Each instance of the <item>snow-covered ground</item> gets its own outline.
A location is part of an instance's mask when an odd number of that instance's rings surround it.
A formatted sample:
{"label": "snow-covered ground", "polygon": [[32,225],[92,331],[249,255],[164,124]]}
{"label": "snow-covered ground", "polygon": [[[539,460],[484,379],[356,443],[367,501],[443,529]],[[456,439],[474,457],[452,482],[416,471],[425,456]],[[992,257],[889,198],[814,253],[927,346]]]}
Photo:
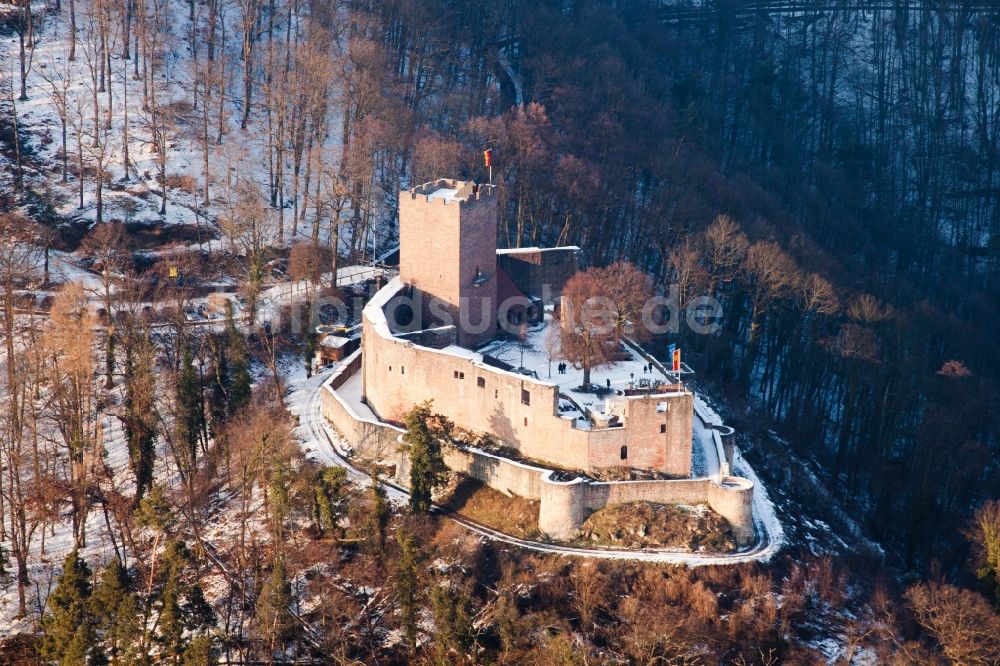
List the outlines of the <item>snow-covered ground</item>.
{"label": "snow-covered ground", "polygon": [[[317,284],[312,284],[307,281],[292,281],[278,281],[261,293],[258,314],[258,321],[275,321],[283,307],[315,298],[319,291]],[[394,270],[381,266],[349,265],[337,269],[337,284],[339,289],[358,285],[379,278],[389,278],[394,274]],[[318,280],[319,285],[329,284],[332,273],[324,273]],[[340,305],[329,298],[325,303],[336,306]]]}
{"label": "snow-covered ground", "polygon": [[[8,579],[0,589],[0,637],[33,631],[41,609],[61,570],[62,562],[74,545],[73,532],[67,509],[57,520],[45,524],[34,533],[31,543],[28,565],[30,584],[27,589],[27,618],[16,619],[18,607],[17,588],[12,579]],[[124,431],[119,419],[106,414],[101,420],[102,443],[104,452],[103,463],[107,468],[114,487],[125,494],[133,494],[134,488],[128,466],[128,455]],[[86,527],[86,546],[81,549],[81,555],[94,570],[98,570],[114,557],[114,544],[102,511],[99,506],[92,506],[87,516]],[[157,453],[156,479],[168,482],[175,472],[167,464],[168,459],[165,444],[161,443]],[[5,553],[10,554],[10,540],[2,543]],[[117,531],[117,525],[112,517],[112,528]],[[121,550],[124,546],[119,542],[117,546]],[[13,571],[13,561],[8,571]],[[126,557],[132,556],[126,550]]]}
{"label": "snow-covered ground", "polygon": [[[78,18],[77,61],[69,61],[68,12],[52,13],[48,2],[33,2],[38,28],[27,85],[28,100],[17,102],[18,119],[39,162],[61,166],[61,121],[57,98],[64,95],[70,122],[67,146],[70,159],[70,182],[61,185],[59,176],[45,174],[52,188],[56,212],[64,217],[93,220],[96,214],[96,190],[90,177],[84,183],[83,207],[79,209],[78,182],[74,177],[78,130],[82,137],[85,163],[99,159],[93,145],[94,133],[106,147],[103,158],[108,175],[104,190],[105,218],[159,225],[205,225],[207,220],[196,218],[197,196],[176,188],[169,189],[166,215],[159,215],[159,184],[153,179],[160,169],[149,131],[150,111],[143,109],[142,83],[132,79],[132,62],[123,60],[120,45],[113,48],[111,74],[107,79],[113,112],[110,128],[105,125],[108,92],[97,92],[99,122],[96,127],[93,119],[94,91],[89,65],[97,56],[91,44],[92,18],[87,15],[86,5],[81,5]],[[168,182],[180,176],[188,176],[200,183],[204,177],[203,160],[192,133],[182,123],[169,135]],[[167,107],[190,98],[191,78],[184,47],[166,50],[160,68],[160,106]],[[162,36],[166,44],[177,42],[187,21],[167,21],[167,29]],[[4,48],[10,61],[17,58],[17,37],[4,38]],[[130,165],[127,173],[124,164],[125,104],[128,108],[128,148]],[[259,147],[259,138],[251,136],[237,144],[244,148]],[[219,150],[211,168],[223,168],[226,151]],[[180,2],[170,5],[178,19],[185,11]]]}
{"label": "snow-covered ground", "polygon": [[[349,463],[348,458],[350,447],[340,434],[331,426],[321,412],[321,394],[324,389],[324,385],[339,368],[339,363],[315,373],[311,378],[306,378],[304,370],[297,369],[285,375],[289,388],[286,402],[289,412],[296,417],[298,424],[295,432],[301,444],[302,449],[307,458],[328,466],[340,466],[346,469],[349,480],[363,487],[372,483],[369,476]],[[387,496],[394,502],[401,504],[406,502],[407,495],[392,487],[387,487]]]}
{"label": "snow-covered ground", "polygon": [[[190,45],[190,4],[184,0],[168,0],[163,4],[165,16],[155,38],[160,46],[154,73],[156,96],[144,93],[141,76],[149,63],[139,61],[140,78],[135,76],[135,58],[125,59],[121,33],[115,20],[111,31],[110,68],[102,90],[98,76],[97,17],[91,15],[98,3],[77,2],[76,61],[70,61],[69,14],[65,1],[61,13],[55,13],[53,0],[32,1],[36,42],[29,52],[26,101],[15,100],[18,122],[24,137],[26,186],[44,194],[59,218],[92,224],[97,212],[97,191],[93,169],[102,165],[106,175],[102,194],[104,218],[156,228],[184,226],[197,233],[199,244],[174,241],[172,251],[221,249],[225,244],[218,225],[219,218],[230,213],[238,183],[252,187],[264,202],[268,197],[270,137],[262,114],[263,88],[257,84],[248,128],[240,128],[242,99],[237,83],[242,65],[241,40],[230,35],[214,66],[225,66],[224,89],[214,88],[206,100],[195,72]],[[286,244],[309,237],[314,220],[311,209],[303,220],[293,220],[291,163],[285,166],[285,208],[272,214],[283,216]],[[21,85],[17,71],[19,44],[16,34],[0,35],[1,82]],[[323,164],[335,168],[342,148],[338,104],[330,104]],[[163,143],[166,147],[166,212],[161,214],[160,156],[153,131],[154,122],[163,129]],[[371,240],[382,253],[393,248],[393,224],[379,218]],[[62,117],[67,121],[68,180],[62,182]],[[235,6],[224,3],[219,7],[229,25],[238,24]],[[13,168],[0,170],[0,189],[13,185]],[[85,168],[82,202],[76,164],[81,150]],[[341,251],[351,242],[351,225],[340,226]],[[202,122],[207,102],[211,135],[206,150]],[[296,31],[303,31],[304,10],[289,14]],[[329,224],[320,224],[319,237],[324,244],[330,240]],[[196,5],[196,20],[204,23],[204,6]],[[308,203],[305,194],[299,191],[300,205]],[[207,181],[208,204],[202,199]]]}
{"label": "snow-covered ground", "polygon": [[[605,399],[593,392],[581,390],[583,382],[583,368],[568,364],[564,375],[558,372],[558,366],[564,359],[556,342],[548,344],[553,335],[549,329],[557,325],[549,314],[544,321],[527,329],[524,340],[498,340],[490,343],[477,351],[533,373],[540,380],[557,384],[560,392],[588,411],[602,412]],[[665,375],[628,345],[622,346],[628,358],[591,371],[591,384],[615,391],[639,387],[644,381],[654,385],[659,382],[674,383],[673,379]],[[567,412],[567,418],[579,417],[579,413]],[[577,422],[582,425],[582,416]]]}

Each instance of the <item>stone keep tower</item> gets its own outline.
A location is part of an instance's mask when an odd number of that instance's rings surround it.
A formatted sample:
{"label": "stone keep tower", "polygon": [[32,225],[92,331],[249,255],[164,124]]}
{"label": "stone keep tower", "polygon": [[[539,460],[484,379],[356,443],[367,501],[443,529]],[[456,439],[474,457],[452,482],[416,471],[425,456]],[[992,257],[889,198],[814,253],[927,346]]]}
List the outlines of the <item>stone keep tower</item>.
{"label": "stone keep tower", "polygon": [[400,280],[415,288],[414,298],[421,299],[422,329],[450,322],[456,326],[458,344],[472,349],[495,335],[497,315],[496,242],[498,211],[494,185],[478,185],[470,181],[439,179],[399,193],[400,244]]}

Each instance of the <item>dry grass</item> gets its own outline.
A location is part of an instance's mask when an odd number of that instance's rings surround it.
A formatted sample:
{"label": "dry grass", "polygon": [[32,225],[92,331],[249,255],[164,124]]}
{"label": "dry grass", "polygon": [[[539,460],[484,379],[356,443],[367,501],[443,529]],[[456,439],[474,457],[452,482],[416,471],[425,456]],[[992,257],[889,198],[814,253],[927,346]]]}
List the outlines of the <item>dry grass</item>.
{"label": "dry grass", "polygon": [[578,542],[583,545],[600,545],[629,548],[657,547],[686,549],[692,551],[731,552],[737,548],[730,527],[726,520],[703,505],[692,507],[641,502],[610,506],[595,512],[584,522]]}
{"label": "dry grass", "polygon": [[197,194],[200,190],[200,185],[198,180],[193,176],[186,174],[168,174],[167,179],[167,186],[172,189],[178,189],[190,194]]}
{"label": "dry grass", "polygon": [[448,490],[447,495],[439,500],[440,504],[470,519],[519,538],[536,539],[540,536],[538,526],[539,502],[514,496],[509,496],[492,489],[478,481],[460,475]]}

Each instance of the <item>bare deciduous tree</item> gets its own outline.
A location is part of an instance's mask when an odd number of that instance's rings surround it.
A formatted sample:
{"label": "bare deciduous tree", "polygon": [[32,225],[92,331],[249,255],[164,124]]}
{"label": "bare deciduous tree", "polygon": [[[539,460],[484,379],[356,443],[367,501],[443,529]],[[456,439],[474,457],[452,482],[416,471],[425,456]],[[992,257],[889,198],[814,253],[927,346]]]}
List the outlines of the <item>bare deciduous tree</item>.
{"label": "bare deciduous tree", "polygon": [[96,396],[93,388],[94,366],[94,330],[97,323],[89,309],[87,296],[82,284],[70,283],[61,288],[53,302],[50,317],[51,325],[45,336],[45,344],[49,358],[50,386],[49,411],[54,427],[58,432],[68,460],[68,482],[72,507],[72,519],[74,542],[78,548],[86,543],[86,519],[89,506],[88,487],[91,467],[100,461],[101,429]]}
{"label": "bare deciduous tree", "polygon": [[642,324],[642,314],[652,295],[652,278],[630,262],[620,261],[606,267],[595,270],[595,276],[602,288],[604,294],[612,306],[613,337],[616,348],[620,344],[623,334],[642,339],[646,338],[649,332]]}
{"label": "bare deciduous tree", "polygon": [[274,214],[265,204],[258,188],[248,179],[244,179],[236,184],[235,193],[229,213],[220,220],[220,225],[234,252],[243,259],[243,269],[246,279],[243,291],[247,306],[247,320],[252,326],[258,313],[259,298],[263,288],[266,266],[270,256],[271,249],[278,238]]}
{"label": "bare deciduous tree", "polygon": [[615,356],[614,338],[615,322],[614,308],[607,297],[595,271],[578,272],[568,280],[562,292],[561,325],[561,349],[565,358],[583,369],[583,387],[590,387],[591,370],[613,362]]}
{"label": "bare deciduous tree", "polygon": [[910,607],[919,622],[939,643],[944,654],[952,663],[986,666],[1000,662],[1000,618],[980,595],[970,591],[939,583],[920,583],[909,588],[905,594]]}

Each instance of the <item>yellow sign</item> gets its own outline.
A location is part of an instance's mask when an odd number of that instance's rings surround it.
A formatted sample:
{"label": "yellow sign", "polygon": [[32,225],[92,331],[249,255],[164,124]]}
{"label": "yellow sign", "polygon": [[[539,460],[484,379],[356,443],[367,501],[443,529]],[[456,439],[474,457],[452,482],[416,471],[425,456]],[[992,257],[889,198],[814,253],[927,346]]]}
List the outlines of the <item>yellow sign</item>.
{"label": "yellow sign", "polygon": [[169,269],[169,277],[172,278],[177,278],[179,274],[179,272],[178,267],[172,265]]}

